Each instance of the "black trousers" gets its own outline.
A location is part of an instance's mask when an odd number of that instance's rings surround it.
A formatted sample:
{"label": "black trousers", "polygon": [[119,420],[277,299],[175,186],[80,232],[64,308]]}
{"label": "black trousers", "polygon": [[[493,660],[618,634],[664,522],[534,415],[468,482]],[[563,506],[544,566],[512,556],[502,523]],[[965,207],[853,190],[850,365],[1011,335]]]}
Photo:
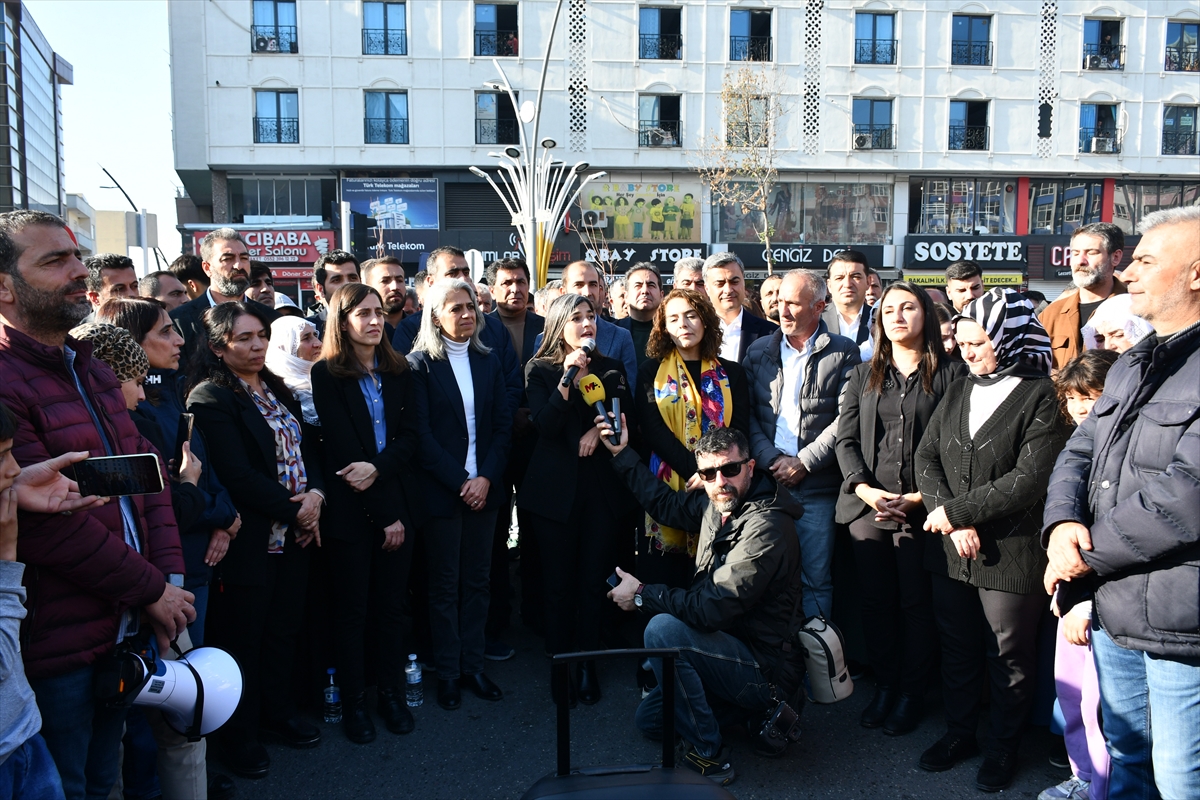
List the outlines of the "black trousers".
{"label": "black trousers", "polygon": [[1040,592],[1025,595],[976,587],[935,572],[932,576],[934,609],[942,645],[943,696],[948,729],[953,733],[975,736],[979,721],[981,696],[986,670],[990,688],[990,732],[999,747],[1015,752],[1033,700],[1036,681],[1036,641],[1039,616],[1047,600]]}
{"label": "black trousers", "polygon": [[244,682],[242,698],[233,716],[220,733],[233,742],[257,740],[261,716],[272,721],[283,721],[296,714],[292,690],[293,662],[297,637],[304,619],[305,597],[312,546],[303,549],[295,545],[290,534],[283,553],[268,556],[262,585],[240,585],[219,581],[210,596],[205,642],[230,652],[241,667]]}
{"label": "black trousers", "polygon": [[431,517],[422,532],[427,556],[429,588],[429,610],[435,663],[439,681],[484,672],[485,627],[489,602],[489,577],[496,510],[473,512],[464,506],[451,517]]}
{"label": "black trousers", "polygon": [[488,638],[496,638],[510,625],[512,609],[512,591],[507,543],[511,523],[513,490],[511,484],[506,484],[504,493],[496,518],[492,542],[490,575],[489,579],[490,593],[488,616],[485,631]]}
{"label": "black trousers", "polygon": [[334,629],[339,685],[347,695],[359,694],[365,690],[365,673],[368,612],[372,610],[376,629],[371,631],[372,649],[376,656],[376,678],[380,689],[397,689],[404,684],[403,673],[406,661],[403,638],[404,603],[413,550],[414,531],[407,528],[404,543],[394,551],[382,550],[383,530],[373,529],[356,542],[327,538],[323,542],[323,554],[327,560],[332,597],[336,614]]}
{"label": "black trousers", "polygon": [[936,654],[937,626],[934,617],[930,574],[923,566],[923,554],[926,534],[922,529],[924,514],[912,514],[906,524],[894,531],[879,529],[869,513],[849,524],[856,569],[863,631],[865,635],[867,655],[880,687],[898,689],[905,693],[919,696],[924,693]]}

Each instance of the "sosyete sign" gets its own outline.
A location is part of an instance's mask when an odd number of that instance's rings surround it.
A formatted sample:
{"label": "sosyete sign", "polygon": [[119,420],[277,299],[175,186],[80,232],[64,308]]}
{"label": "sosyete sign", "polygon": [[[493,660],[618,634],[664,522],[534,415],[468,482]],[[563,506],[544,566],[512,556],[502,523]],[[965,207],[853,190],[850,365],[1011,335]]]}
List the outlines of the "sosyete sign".
{"label": "sosyete sign", "polygon": [[905,265],[910,268],[925,269],[944,268],[953,262],[964,260],[974,260],[984,267],[1011,269],[1027,263],[1026,243],[1017,237],[956,237],[908,235],[905,244]]}

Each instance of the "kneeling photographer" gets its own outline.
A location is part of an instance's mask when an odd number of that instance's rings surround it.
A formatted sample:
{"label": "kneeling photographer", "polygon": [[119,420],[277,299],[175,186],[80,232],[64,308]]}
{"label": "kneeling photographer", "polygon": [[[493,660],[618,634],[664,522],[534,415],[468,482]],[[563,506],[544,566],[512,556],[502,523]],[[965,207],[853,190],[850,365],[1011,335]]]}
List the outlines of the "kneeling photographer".
{"label": "kneeling photographer", "polygon": [[[617,569],[621,582],[608,594],[621,608],[653,615],[645,631],[645,647],[677,648],[675,726],[688,746],[682,763],[724,786],[735,778],[728,745],[723,744],[720,725],[747,720],[758,751],[772,756],[783,753],[789,733],[798,734],[795,715],[799,703],[783,704],[796,696],[804,673],[803,652],[795,637],[803,621],[799,603],[801,560],[794,524],[804,509],[765,472],[755,472],[746,437],[735,429],[717,428],[706,433],[695,446],[698,470],[705,492],[675,492],[651,473],[627,447],[628,432],[622,423],[619,444],[612,445],[613,429],[599,416],[602,443],[615,455],[611,467],[622,476],[639,502],[653,518],[680,530],[701,530],[694,578],[687,589],[640,583],[637,578]],[[640,704],[635,721],[640,730],[651,737],[662,734],[662,661],[652,661],[659,684]]]}

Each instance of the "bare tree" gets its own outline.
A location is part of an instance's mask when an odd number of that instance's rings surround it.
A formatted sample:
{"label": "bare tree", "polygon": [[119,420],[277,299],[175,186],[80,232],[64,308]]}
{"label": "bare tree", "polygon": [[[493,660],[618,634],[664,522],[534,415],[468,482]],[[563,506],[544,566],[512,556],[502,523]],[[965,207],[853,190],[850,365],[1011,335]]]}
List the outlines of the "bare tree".
{"label": "bare tree", "polygon": [[694,167],[710,194],[716,214],[728,205],[740,213],[765,248],[768,275],[775,267],[770,243],[775,231],[767,216],[772,191],[778,180],[775,130],[784,115],[782,76],[773,67],[743,68],[724,76],[721,97],[724,120],[724,132],[710,131],[696,153],[699,163]]}

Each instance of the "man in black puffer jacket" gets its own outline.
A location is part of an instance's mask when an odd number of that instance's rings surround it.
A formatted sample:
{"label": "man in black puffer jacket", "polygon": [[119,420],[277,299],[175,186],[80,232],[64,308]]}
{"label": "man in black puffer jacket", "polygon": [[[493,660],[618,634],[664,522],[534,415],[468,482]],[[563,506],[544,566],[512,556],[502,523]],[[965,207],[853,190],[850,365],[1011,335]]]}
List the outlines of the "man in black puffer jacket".
{"label": "man in black puffer jacket", "polygon": [[1097,586],[1091,637],[1099,679],[1105,736],[1111,757],[1110,797],[1200,797],[1200,505],[1200,207],[1190,206],[1150,213],[1141,224],[1143,236],[1123,277],[1133,300],[1131,310],[1154,325],[1156,332],[1122,355],[1109,372],[1104,391],[1057,461],[1045,507],[1043,540],[1048,544],[1047,592],[1061,582],[1095,573]]}
{"label": "man in black puffer jacket", "polygon": [[[602,425],[602,442],[615,454],[611,467],[623,477],[645,510],[658,521],[681,530],[701,531],[696,556],[696,572],[689,589],[673,588],[659,584],[644,585],[618,568],[622,581],[609,595],[622,609],[654,614],[645,631],[645,647],[678,648],[677,683],[684,694],[676,699],[676,730],[691,745],[682,762],[724,786],[735,778],[728,747],[723,745],[715,706],[740,709],[742,718],[768,710],[774,698],[792,697],[803,678],[803,658],[796,636],[804,617],[798,602],[800,587],[800,550],[793,528],[804,509],[765,472],[756,472],[745,435],[731,428],[712,429],[699,440],[694,451],[705,492],[675,492],[642,465],[635,452],[626,448],[629,433],[623,425],[619,446],[609,442],[610,429]],[[662,688],[656,688],[644,699],[637,713],[636,724],[647,735],[662,735]],[[653,668],[661,686],[661,661]]]}

